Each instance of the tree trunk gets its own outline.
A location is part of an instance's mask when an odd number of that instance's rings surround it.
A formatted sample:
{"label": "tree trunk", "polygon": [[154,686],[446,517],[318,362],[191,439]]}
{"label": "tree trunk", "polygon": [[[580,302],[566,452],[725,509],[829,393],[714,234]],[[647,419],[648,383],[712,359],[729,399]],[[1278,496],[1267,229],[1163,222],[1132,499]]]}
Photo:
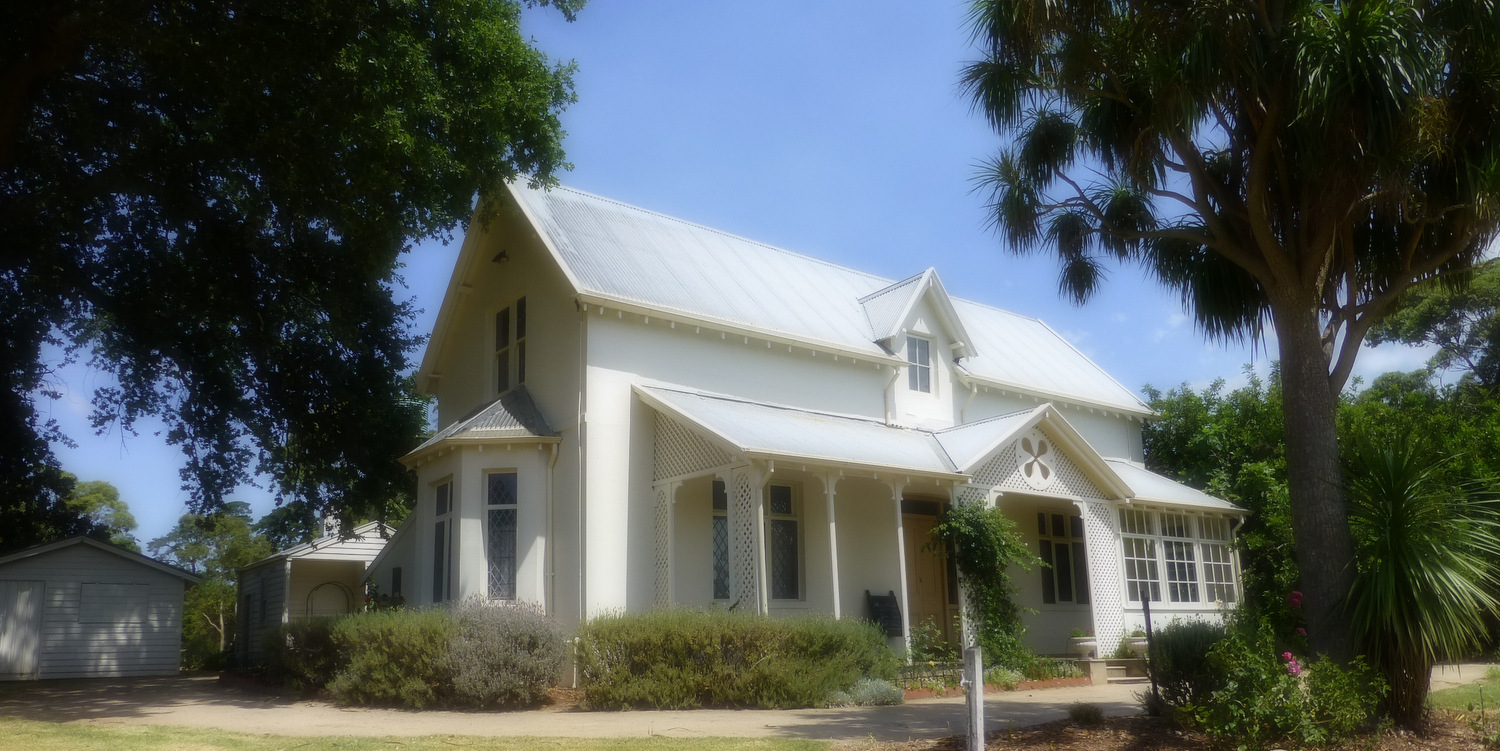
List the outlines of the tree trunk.
{"label": "tree trunk", "polygon": [[1343,663],[1355,655],[1344,603],[1354,579],[1354,551],[1343,484],[1336,424],[1337,395],[1329,380],[1329,357],[1323,349],[1314,306],[1293,304],[1277,305],[1273,312],[1278,336],[1283,395],[1287,471],[1293,529],[1310,648],[1314,654],[1324,654]]}

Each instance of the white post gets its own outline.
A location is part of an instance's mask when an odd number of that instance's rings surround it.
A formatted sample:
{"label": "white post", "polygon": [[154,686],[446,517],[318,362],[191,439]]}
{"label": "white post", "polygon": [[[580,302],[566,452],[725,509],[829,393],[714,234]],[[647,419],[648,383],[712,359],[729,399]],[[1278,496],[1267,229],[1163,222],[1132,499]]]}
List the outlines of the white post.
{"label": "white post", "polygon": [[835,490],[838,479],[836,474],[829,472],[823,476],[826,499],[830,556],[831,566],[830,570],[832,593],[832,605],[833,617],[838,620],[841,616],[841,600],[839,570],[839,562],[835,516]]}
{"label": "white post", "polygon": [[911,643],[909,602],[907,578],[907,570],[904,539],[904,521],[902,507],[904,484],[892,482],[891,486],[893,495],[896,527],[896,538],[899,568],[901,617],[903,637],[908,658],[910,654]]}
{"label": "white post", "polygon": [[967,751],[984,751],[984,719],[983,715],[984,685],[982,647],[970,646],[964,650],[964,680],[966,684],[967,724]]}
{"label": "white post", "polygon": [[758,612],[763,615],[769,614],[768,559],[768,552],[766,528],[766,513],[765,508],[766,490],[774,470],[774,464],[770,464],[765,472],[756,473],[754,485],[755,533],[755,542],[757,553]]}

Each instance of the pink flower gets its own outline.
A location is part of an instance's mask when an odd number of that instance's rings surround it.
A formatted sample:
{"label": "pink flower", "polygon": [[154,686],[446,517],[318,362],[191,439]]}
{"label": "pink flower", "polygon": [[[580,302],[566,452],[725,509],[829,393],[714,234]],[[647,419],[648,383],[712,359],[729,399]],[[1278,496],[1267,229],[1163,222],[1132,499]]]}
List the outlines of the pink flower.
{"label": "pink flower", "polygon": [[1306,637],[1307,633],[1306,629],[1299,626],[1296,630],[1297,635],[1301,637]]}
{"label": "pink flower", "polygon": [[1295,662],[1294,656],[1291,652],[1287,651],[1282,653],[1281,657],[1284,661],[1291,662]]}
{"label": "pink flower", "polygon": [[1289,674],[1293,676],[1299,676],[1302,671],[1302,667],[1294,658],[1286,666]]}
{"label": "pink flower", "polygon": [[1300,591],[1294,590],[1287,596],[1286,601],[1293,607],[1300,607],[1303,602],[1303,595]]}

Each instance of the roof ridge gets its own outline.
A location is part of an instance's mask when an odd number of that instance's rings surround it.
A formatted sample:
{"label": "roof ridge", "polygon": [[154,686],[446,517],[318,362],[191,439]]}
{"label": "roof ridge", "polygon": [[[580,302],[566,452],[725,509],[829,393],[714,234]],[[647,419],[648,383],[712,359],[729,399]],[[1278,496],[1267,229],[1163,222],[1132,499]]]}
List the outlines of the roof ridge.
{"label": "roof ridge", "polygon": [[930,267],[914,275],[895,282],[856,299],[856,302],[862,305],[876,297],[891,293],[896,290],[904,286],[917,282],[933,269]]}
{"label": "roof ridge", "polygon": [[1022,409],[1007,413],[996,415],[966,423],[959,424],[935,430],[933,434],[939,434],[982,425],[989,422],[1012,418],[1019,415],[1025,414],[1029,414],[1035,411],[1038,407],[1034,407],[1029,409]]}
{"label": "roof ridge", "polygon": [[923,428],[888,424],[883,420],[861,415],[831,412],[772,402],[759,401],[743,397],[699,390],[684,386],[660,382],[638,383],[643,388],[667,391],[704,398],[807,414],[857,421],[891,429],[912,431],[932,435],[934,431]]}
{"label": "roof ridge", "polygon": [[887,282],[887,286],[895,286],[890,278],[802,253],[713,227],[650,209],[569,186],[559,184],[552,189],[565,191],[697,229],[704,230],[714,234],[748,243],[773,251],[816,263],[831,268],[853,273],[872,280]]}

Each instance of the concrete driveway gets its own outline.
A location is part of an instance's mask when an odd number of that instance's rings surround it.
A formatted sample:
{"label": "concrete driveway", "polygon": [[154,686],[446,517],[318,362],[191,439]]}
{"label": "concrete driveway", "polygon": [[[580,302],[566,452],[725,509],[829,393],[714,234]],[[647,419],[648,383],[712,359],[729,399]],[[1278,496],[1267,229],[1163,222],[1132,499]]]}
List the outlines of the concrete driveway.
{"label": "concrete driveway", "polygon": [[[188,676],[175,678],[46,681],[0,687],[0,715],[42,721],[111,724],[146,724],[219,729],[249,733],[300,736],[399,736],[444,735],[568,737],[715,736],[901,740],[944,737],[964,731],[964,699],[960,697],[915,700],[895,707],[788,710],[722,710],[587,712],[562,707],[506,712],[413,711],[338,707],[324,702],[296,700],[223,685],[214,676]],[[1077,687],[987,694],[986,721],[989,730],[1026,726],[1064,718],[1069,705],[1080,701],[1097,705],[1109,715],[1127,715],[1139,712],[1133,693],[1143,689],[1140,684]]]}

